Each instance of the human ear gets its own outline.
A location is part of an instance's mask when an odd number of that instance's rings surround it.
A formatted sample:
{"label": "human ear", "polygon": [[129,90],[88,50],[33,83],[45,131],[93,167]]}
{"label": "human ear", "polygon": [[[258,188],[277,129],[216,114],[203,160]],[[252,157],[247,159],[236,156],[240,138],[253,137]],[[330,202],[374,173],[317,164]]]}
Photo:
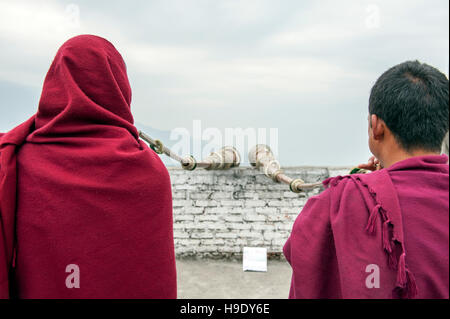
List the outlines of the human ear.
{"label": "human ear", "polygon": [[376,115],[374,114],[370,116],[370,124],[373,138],[376,140],[380,140],[383,137],[384,133],[384,125],[383,121]]}

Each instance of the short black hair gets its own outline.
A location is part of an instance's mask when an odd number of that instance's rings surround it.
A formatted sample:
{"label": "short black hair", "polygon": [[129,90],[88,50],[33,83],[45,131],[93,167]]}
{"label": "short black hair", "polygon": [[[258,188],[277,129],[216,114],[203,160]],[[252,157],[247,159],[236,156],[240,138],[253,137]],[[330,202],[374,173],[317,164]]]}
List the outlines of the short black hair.
{"label": "short black hair", "polygon": [[435,68],[417,61],[407,61],[391,68],[383,74],[376,82],[371,91],[369,102],[369,111],[370,115],[374,114],[383,120],[394,135],[399,145],[408,152],[419,149],[436,152],[440,151],[444,137],[449,129],[449,80],[444,74]]}

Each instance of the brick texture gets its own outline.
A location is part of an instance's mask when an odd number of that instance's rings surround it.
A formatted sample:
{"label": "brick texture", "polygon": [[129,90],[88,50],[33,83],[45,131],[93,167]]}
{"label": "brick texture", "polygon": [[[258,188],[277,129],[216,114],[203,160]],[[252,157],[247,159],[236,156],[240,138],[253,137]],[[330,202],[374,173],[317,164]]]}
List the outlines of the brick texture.
{"label": "brick texture", "polygon": [[[321,189],[314,190],[298,194],[290,193],[288,185],[275,183],[260,172],[248,166],[226,171],[215,171],[197,170],[193,172],[187,171],[177,168],[169,168],[172,183],[174,215],[174,232],[175,246],[177,257],[216,258],[230,258],[241,256],[244,247],[266,247],[270,256],[280,256],[282,248],[290,233],[293,224],[309,197],[319,194]],[[287,174],[294,178],[301,178],[307,182],[314,182],[323,180],[329,177],[348,173],[348,168],[295,167],[284,169]]]}

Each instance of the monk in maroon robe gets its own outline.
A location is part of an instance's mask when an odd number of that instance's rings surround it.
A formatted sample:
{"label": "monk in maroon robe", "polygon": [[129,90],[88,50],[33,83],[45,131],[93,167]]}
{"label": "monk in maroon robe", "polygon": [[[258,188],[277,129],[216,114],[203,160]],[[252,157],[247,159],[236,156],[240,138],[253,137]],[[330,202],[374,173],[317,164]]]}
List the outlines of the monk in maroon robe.
{"label": "monk in maroon robe", "polygon": [[59,50],[46,76],[37,113],[26,122],[0,137],[0,298],[176,298],[176,276],[173,235],[171,185],[168,172],[156,153],[140,140],[131,115],[131,91],[124,61],[112,44],[100,37],[84,35],[70,39]]}
{"label": "monk in maroon robe", "polygon": [[390,69],[379,78],[372,90],[369,103],[369,146],[374,157],[367,164],[359,166],[374,171],[367,174],[357,174],[327,179],[324,183],[326,190],[308,201],[294,224],[291,235],[284,247],[284,253],[293,270],[290,298],[449,298],[449,172],[448,157],[440,154],[442,141],[448,130],[449,104],[449,82],[445,75],[434,68],[416,61],[403,63]]}

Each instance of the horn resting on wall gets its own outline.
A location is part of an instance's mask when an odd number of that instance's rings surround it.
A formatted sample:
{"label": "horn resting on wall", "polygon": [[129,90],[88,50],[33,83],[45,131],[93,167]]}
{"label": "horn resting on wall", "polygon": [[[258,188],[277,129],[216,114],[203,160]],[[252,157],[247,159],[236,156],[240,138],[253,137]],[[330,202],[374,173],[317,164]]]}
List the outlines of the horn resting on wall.
{"label": "horn resting on wall", "polygon": [[198,168],[203,168],[207,170],[226,170],[240,165],[241,158],[238,152],[234,147],[228,146],[223,147],[219,151],[211,153],[205,160],[198,162],[196,160],[193,156],[180,157],[165,146],[161,141],[153,139],[142,131],[140,131],[139,136],[150,145],[151,148],[158,154],[164,154],[180,163],[182,168],[186,170],[194,170]]}
{"label": "horn resting on wall", "polygon": [[[153,139],[140,130],[139,134],[140,138],[147,142],[154,151],[159,154],[164,154],[180,163],[182,168],[186,170],[194,170],[198,168],[203,168],[207,170],[225,170],[240,166],[241,158],[239,153],[233,146],[225,146],[218,151],[210,154],[207,158],[202,161],[197,162],[193,156],[180,157],[165,146],[161,141]],[[312,189],[322,187],[322,182],[310,183],[306,183],[301,179],[294,179],[284,174],[279,163],[274,156],[269,146],[261,144],[258,144],[251,149],[249,153],[249,161],[252,166],[262,171],[268,177],[278,183],[284,183],[289,185],[291,191],[295,193],[299,193],[308,189]]]}
{"label": "horn resting on wall", "polygon": [[283,170],[281,168],[279,163],[274,156],[269,146],[260,144],[258,144],[251,149],[249,153],[249,161],[252,166],[263,171],[266,176],[274,180],[275,182],[288,184],[291,191],[295,193],[299,193],[307,189],[312,189],[317,188],[322,186],[322,182],[310,183],[306,183],[301,179],[294,179],[284,174]]}

